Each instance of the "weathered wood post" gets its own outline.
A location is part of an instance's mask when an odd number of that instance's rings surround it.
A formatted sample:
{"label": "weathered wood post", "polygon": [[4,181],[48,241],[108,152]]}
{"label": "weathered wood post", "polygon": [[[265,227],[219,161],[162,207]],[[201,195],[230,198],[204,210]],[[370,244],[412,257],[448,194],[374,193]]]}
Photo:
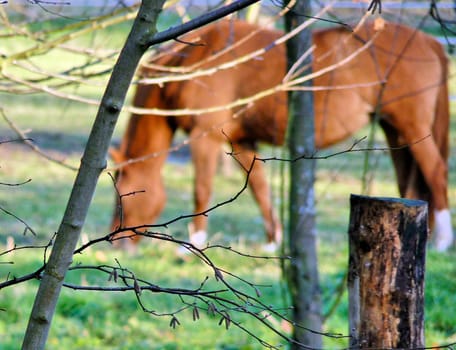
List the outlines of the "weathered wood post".
{"label": "weathered wood post", "polygon": [[425,254],[428,226],[427,203],[423,201],[391,198],[380,198],[352,195],[350,199],[351,209],[349,228],[349,265],[348,280],[349,302],[349,318],[351,341],[351,348],[402,348],[407,349],[424,347],[424,290]]}

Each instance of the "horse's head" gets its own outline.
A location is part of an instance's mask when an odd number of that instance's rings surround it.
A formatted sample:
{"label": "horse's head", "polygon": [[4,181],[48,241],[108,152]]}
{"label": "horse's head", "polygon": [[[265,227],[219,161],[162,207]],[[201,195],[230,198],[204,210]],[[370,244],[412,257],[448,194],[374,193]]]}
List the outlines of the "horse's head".
{"label": "horse's head", "polygon": [[151,176],[150,171],[146,171],[148,166],[147,162],[136,162],[132,161],[128,163],[129,159],[122,150],[111,148],[110,155],[117,167],[114,177],[115,181],[116,195],[115,207],[111,224],[111,233],[122,229],[133,228],[129,230],[122,231],[112,237],[114,246],[130,249],[137,243],[141,237],[138,233],[146,231],[144,225],[150,224],[156,219],[164,205],[164,192],[161,186],[160,176]]}

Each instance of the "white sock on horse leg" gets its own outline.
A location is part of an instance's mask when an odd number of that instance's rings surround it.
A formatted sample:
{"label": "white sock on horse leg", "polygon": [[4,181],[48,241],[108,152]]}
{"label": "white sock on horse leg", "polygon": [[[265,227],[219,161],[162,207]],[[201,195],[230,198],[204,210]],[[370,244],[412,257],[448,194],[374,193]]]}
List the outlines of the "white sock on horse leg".
{"label": "white sock on horse leg", "polygon": [[280,245],[281,244],[279,244],[275,242],[270,242],[262,246],[262,250],[266,253],[275,253],[278,249]]}
{"label": "white sock on horse leg", "polygon": [[190,234],[190,242],[194,245],[199,248],[202,248],[206,243],[207,239],[207,235],[206,231],[202,230],[200,230]]}
{"label": "white sock on horse leg", "polygon": [[453,236],[453,232],[452,228],[450,211],[447,208],[442,210],[437,210],[434,212],[435,220],[435,244],[436,250],[442,252],[447,250],[452,245],[454,237]]}

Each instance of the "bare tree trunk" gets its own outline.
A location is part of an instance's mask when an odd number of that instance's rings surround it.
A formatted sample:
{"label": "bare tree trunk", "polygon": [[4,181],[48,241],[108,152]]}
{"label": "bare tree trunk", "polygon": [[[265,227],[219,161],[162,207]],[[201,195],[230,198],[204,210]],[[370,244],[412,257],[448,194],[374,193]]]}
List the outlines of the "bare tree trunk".
{"label": "bare tree trunk", "polygon": [[73,254],[91,202],[99,176],[106,165],[106,157],[112,134],[125,99],[126,94],[140,59],[148,47],[143,40],[150,37],[155,30],[156,19],[163,6],[164,0],[144,0],[138,14],[128,38],[116,64],[104,95],[89,138],[65,213],[56,236],[55,243],[45,269],[35,300],[24,339],[22,348],[31,350],[44,349],[57,302],[65,275],[72,261]]}
{"label": "bare tree trunk", "polygon": [[385,198],[376,198],[352,195],[349,231],[350,251],[348,285],[349,293],[351,348],[389,348],[416,349],[424,347],[424,293],[425,251],[428,225],[427,220],[427,205],[425,201]]}
{"label": "bare tree trunk", "polygon": [[50,256],[45,268],[33,307],[23,342],[22,349],[28,349],[35,350],[44,349],[60,292],[67,271],[72,262],[72,257],[84,223],[100,174],[106,166],[106,156],[115,126],[133,76],[142,56],[150,46],[170,40],[197,28],[251,5],[260,0],[238,0],[230,4],[214,10],[176,27],[172,27],[167,30],[155,35],[157,18],[163,7],[164,0],[143,0],[133,26],[114,68],[104,95],[88,140],[77,176]]}
{"label": "bare tree trunk", "polygon": [[[289,286],[293,304],[293,321],[298,325],[316,331],[316,334],[298,326],[294,328],[294,337],[297,342],[315,348],[322,348],[321,330],[322,326],[321,309],[316,242],[315,212],[314,197],[315,160],[303,159],[291,163],[290,208],[289,245],[291,260],[288,275]],[[304,154],[310,155],[314,154],[314,137],[313,96],[312,92],[290,92],[289,97],[290,114],[289,125],[289,145],[290,157],[293,159]],[[311,29],[306,29],[289,41],[287,45],[289,68],[311,45]],[[306,14],[310,14],[310,0],[299,0],[293,8],[286,14],[286,23],[288,31],[296,27],[307,19]],[[310,66],[311,58],[309,57],[301,64]],[[295,344],[292,349],[300,349],[299,345]],[[311,81],[306,83],[311,86]]]}

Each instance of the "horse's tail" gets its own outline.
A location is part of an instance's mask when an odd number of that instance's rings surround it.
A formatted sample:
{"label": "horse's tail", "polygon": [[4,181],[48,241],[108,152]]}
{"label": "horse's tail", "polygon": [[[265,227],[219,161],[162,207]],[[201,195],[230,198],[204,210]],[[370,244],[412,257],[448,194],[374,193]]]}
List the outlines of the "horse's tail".
{"label": "horse's tail", "polygon": [[449,123],[450,125],[449,96],[448,82],[449,64],[448,59],[441,44],[434,40],[432,40],[435,53],[438,55],[440,61],[442,72],[435,109],[435,115],[433,127],[433,132],[434,138],[439,148],[442,157],[447,164],[449,153]]}

